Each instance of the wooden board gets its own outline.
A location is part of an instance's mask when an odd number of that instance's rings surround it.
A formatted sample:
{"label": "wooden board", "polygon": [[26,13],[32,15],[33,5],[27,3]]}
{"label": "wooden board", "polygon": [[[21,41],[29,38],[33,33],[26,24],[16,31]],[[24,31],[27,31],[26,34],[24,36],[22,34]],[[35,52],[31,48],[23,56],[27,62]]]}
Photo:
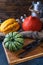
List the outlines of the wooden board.
{"label": "wooden board", "polygon": [[[30,60],[31,60],[38,57],[43,56],[43,44],[41,44],[41,45],[37,47],[26,55],[25,57],[21,59],[22,58],[18,58],[18,54],[24,50],[20,50],[17,52],[11,52],[4,47],[4,43],[2,43],[3,45],[4,50],[8,61],[9,65],[13,65],[16,64]],[[25,40],[24,45],[30,44],[28,43],[33,41],[34,40],[26,39]]]}

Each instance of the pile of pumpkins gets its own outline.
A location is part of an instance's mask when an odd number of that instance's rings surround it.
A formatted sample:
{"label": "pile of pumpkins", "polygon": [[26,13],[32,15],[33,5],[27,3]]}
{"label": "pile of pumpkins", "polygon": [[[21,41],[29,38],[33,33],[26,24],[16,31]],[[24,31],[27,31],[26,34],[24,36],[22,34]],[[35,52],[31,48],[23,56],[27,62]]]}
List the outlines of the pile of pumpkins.
{"label": "pile of pumpkins", "polygon": [[[42,28],[42,23],[39,18],[31,16],[28,17],[27,16],[21,24],[22,30],[27,31],[40,31]],[[19,30],[20,26],[20,24],[15,20],[17,19],[11,18],[10,18],[6,20],[0,25],[0,32],[4,33],[5,34],[9,33],[10,32],[14,32]]]}
{"label": "pile of pumpkins", "polygon": [[[1,32],[5,34],[5,37],[4,42],[5,48],[9,49],[11,51],[16,51],[22,48],[24,43],[24,39],[22,35],[21,34],[17,32],[19,30],[20,26],[20,24],[15,20],[17,19],[11,18],[10,18],[6,20],[2,23],[1,22],[0,28],[0,32]],[[25,18],[23,23],[21,24],[22,28],[22,30],[27,31],[40,31],[42,28],[42,23],[39,18],[30,16]]]}
{"label": "pile of pumpkins", "polygon": [[5,35],[4,42],[3,40],[5,47],[5,48],[9,49],[11,51],[16,51],[20,50],[23,46],[24,40],[23,36],[18,32],[15,31],[19,31],[18,30],[20,27],[19,23],[15,20],[17,19],[11,18],[10,18],[6,20],[0,25],[0,32],[4,33]]}

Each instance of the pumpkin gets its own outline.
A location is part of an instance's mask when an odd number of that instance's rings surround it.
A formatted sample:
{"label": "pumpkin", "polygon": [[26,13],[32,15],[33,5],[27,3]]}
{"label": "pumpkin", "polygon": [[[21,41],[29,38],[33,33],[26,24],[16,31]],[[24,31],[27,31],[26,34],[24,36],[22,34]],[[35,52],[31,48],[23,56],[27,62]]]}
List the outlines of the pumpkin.
{"label": "pumpkin", "polygon": [[42,23],[39,18],[38,18],[34,16],[30,16],[25,18],[23,23],[22,24],[22,29],[25,31],[41,31],[42,27]]}
{"label": "pumpkin", "polygon": [[9,49],[11,51],[15,51],[20,50],[23,46],[24,41],[23,37],[20,33],[16,32],[12,32],[8,33],[5,37],[4,42],[5,48]]}
{"label": "pumpkin", "polygon": [[13,18],[10,18],[6,20],[1,24],[0,28],[2,33],[3,32],[4,34],[8,34],[9,32],[13,32],[18,30],[20,27],[19,23]]}

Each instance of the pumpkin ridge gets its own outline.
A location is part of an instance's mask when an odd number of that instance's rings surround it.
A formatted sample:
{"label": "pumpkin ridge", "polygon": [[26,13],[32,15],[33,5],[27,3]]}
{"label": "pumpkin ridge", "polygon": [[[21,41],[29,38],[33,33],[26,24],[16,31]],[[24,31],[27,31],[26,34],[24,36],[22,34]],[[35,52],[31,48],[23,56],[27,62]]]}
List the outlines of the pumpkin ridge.
{"label": "pumpkin ridge", "polygon": [[[6,20],[2,23],[1,27],[6,28],[7,26],[15,22],[16,20],[14,18],[10,18],[10,19]],[[8,21],[10,21],[8,22]],[[5,24],[6,24],[6,25]],[[5,26],[4,25],[5,25]],[[4,27],[3,26],[4,26]]]}
{"label": "pumpkin ridge", "polygon": [[15,41],[19,41],[19,43],[22,42],[18,39],[21,39],[23,42],[23,39],[21,38],[16,38]]}
{"label": "pumpkin ridge", "polygon": [[21,48],[21,45],[18,45],[18,41],[17,44],[14,45],[16,46],[18,50]]}
{"label": "pumpkin ridge", "polygon": [[23,44],[21,42],[17,41],[15,42],[19,42],[22,46]]}

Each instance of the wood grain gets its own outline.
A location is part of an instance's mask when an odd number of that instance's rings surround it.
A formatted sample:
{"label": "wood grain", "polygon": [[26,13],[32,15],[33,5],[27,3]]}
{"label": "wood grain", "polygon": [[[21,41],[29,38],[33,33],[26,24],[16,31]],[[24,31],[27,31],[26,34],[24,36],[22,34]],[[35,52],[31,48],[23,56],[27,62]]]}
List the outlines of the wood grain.
{"label": "wood grain", "polygon": [[[0,17],[2,20],[3,18],[4,17],[4,19],[7,19],[7,17],[21,18],[19,17],[24,14],[25,12],[25,14],[30,15],[30,11],[29,13],[28,9],[31,4],[31,1],[33,0],[29,1],[31,0],[0,0],[0,13],[2,13],[2,15]],[[3,15],[4,13],[4,16]]]}
{"label": "wood grain", "polygon": [[[31,5],[33,0],[0,0],[0,13],[2,13],[2,15],[0,15],[0,18],[5,20],[6,19],[10,17],[19,18],[20,18],[21,15],[26,14],[28,16],[29,16],[31,12],[28,10],[30,6]],[[36,0],[35,0],[33,1],[38,1]],[[4,13],[4,17],[3,15]],[[42,0],[41,1],[43,2]]]}
{"label": "wood grain", "polygon": [[[32,51],[30,52],[23,58],[22,59],[18,57],[18,54],[22,52],[23,51],[25,50],[22,49],[17,52],[11,52],[4,47],[4,43],[3,42],[3,46],[7,59],[9,64],[12,65],[16,64],[30,60],[38,57],[43,56],[43,46],[42,48],[43,44],[39,46]],[[34,40],[29,39],[25,39],[24,46],[28,44]]]}

